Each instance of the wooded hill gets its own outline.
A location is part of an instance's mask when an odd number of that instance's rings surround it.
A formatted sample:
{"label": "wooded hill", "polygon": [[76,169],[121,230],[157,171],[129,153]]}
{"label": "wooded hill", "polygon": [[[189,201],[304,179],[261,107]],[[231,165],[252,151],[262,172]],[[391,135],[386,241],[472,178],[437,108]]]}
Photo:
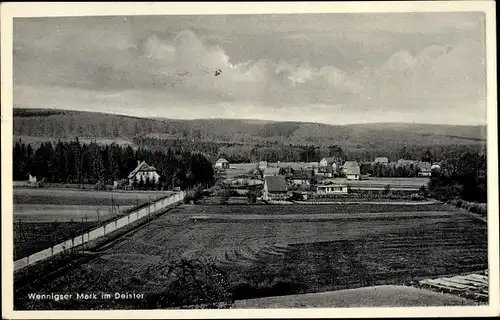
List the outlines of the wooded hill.
{"label": "wooded hill", "polygon": [[[399,157],[398,152],[403,149],[424,149],[439,150],[449,148],[464,148],[468,151],[483,151],[486,144],[486,126],[462,126],[388,123],[377,124],[335,125],[314,123],[219,119],[179,120],[156,118],[142,118],[102,113],[60,110],[36,109],[26,109],[14,108],[14,133],[15,137],[72,138],[77,137],[84,138],[129,140],[140,146],[162,148],[180,146],[188,149],[190,144],[201,145],[202,152],[220,155],[228,152],[239,153],[239,148],[245,149],[248,154],[254,146],[267,147],[283,145],[290,146],[315,146],[329,150],[331,146],[340,147],[349,154],[364,158],[370,158],[381,153],[387,156]],[[224,153],[220,148],[226,148]],[[307,159],[313,161],[317,159]]]}

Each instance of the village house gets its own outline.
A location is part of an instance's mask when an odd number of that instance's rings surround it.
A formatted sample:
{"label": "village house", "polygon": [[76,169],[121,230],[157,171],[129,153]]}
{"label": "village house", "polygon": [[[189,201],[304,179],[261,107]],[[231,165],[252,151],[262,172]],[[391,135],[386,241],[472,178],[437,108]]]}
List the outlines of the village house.
{"label": "village house", "polygon": [[258,164],[257,169],[263,171],[266,167],[267,169],[268,164],[267,161],[260,161]]}
{"label": "village house", "polygon": [[113,188],[116,189],[123,189],[127,187],[129,183],[130,182],[126,179],[120,179],[118,180],[114,180],[113,183]]}
{"label": "village house", "polygon": [[307,162],[309,163],[305,163],[304,167],[307,169],[315,170],[316,169],[319,167],[319,162]]}
{"label": "village house", "polygon": [[160,180],[160,176],[157,172],[156,168],[147,164],[145,161],[138,161],[138,164],[136,168],[128,175],[129,185],[133,185],[134,181],[139,182],[141,181],[146,182],[146,180],[148,180],[152,183],[156,183]]}
{"label": "village house", "polygon": [[328,177],[333,177],[333,168],[332,166],[329,166],[325,167],[320,167],[315,169],[314,171],[315,175],[319,176]]}
{"label": "village house", "polygon": [[343,172],[348,180],[359,180],[360,178],[360,167],[357,161],[346,161],[343,166]]}
{"label": "village house", "polygon": [[373,164],[377,164],[377,163],[379,164],[386,165],[390,162],[389,161],[387,157],[376,157],[373,163]]}
{"label": "village house", "polygon": [[346,170],[346,176],[347,180],[359,180],[360,178],[360,167],[358,166],[356,167],[348,167]]}
{"label": "village house", "polygon": [[326,157],[320,160],[319,165],[321,167],[326,167],[335,165],[335,169],[337,166],[337,164],[335,164],[339,161],[334,157]]}
{"label": "village house", "polygon": [[35,176],[31,176],[33,175],[29,174],[29,181],[28,179],[29,184],[36,184],[37,182],[37,177]]}
{"label": "village house", "polygon": [[348,192],[348,186],[346,185],[325,184],[319,184],[321,185],[317,185],[317,193],[320,194],[347,194]]}
{"label": "village house", "polygon": [[275,176],[279,175],[280,169],[281,168],[269,167],[265,167],[263,171],[263,177],[271,176]]}
{"label": "village house", "polygon": [[265,200],[285,200],[288,196],[288,192],[285,179],[283,176],[267,176],[264,180],[263,194],[262,199]]}
{"label": "village house", "polygon": [[289,173],[287,172],[301,171],[305,168],[303,166],[301,163],[293,162],[287,162],[285,163],[281,162],[277,164],[278,169],[279,168],[284,170],[281,171]]}
{"label": "village house", "polygon": [[421,177],[430,177],[431,175],[431,163],[427,162],[417,162],[416,166],[419,168],[418,176]]}
{"label": "village house", "polygon": [[431,172],[439,171],[441,168],[440,164],[438,163],[433,163],[431,166]]}
{"label": "village house", "polygon": [[310,185],[311,177],[312,176],[310,171],[298,171],[300,172],[295,172],[290,178],[291,183],[295,185]]}
{"label": "village house", "polygon": [[397,162],[397,167],[408,167],[415,164],[415,162],[416,161],[412,160],[399,159]]}
{"label": "village house", "polygon": [[229,163],[226,159],[222,158],[219,158],[215,163],[215,168],[220,169],[229,169]]}

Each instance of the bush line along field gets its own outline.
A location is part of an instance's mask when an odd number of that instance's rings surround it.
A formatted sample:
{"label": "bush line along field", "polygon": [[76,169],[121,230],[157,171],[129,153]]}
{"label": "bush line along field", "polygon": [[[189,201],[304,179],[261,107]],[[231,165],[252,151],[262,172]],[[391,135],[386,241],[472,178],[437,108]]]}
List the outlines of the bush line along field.
{"label": "bush line along field", "polygon": [[[447,273],[457,273],[485,269],[487,265],[486,225],[468,215],[455,211],[446,205],[399,206],[395,205],[367,205],[249,206],[183,205],[156,219],[137,231],[122,238],[103,251],[94,259],[46,285],[43,292],[64,292],[74,288],[96,292],[111,292],[131,290],[146,293],[146,296],[167,294],[173,284],[158,271],[181,257],[185,259],[198,258],[218,264],[228,275],[228,288],[235,300],[267,296],[333,290],[381,284],[400,284],[414,279]],[[130,308],[131,302],[122,301],[113,304],[113,308]],[[39,301],[37,308],[46,308],[49,304]],[[65,302],[60,302],[57,307],[65,308]],[[86,274],[85,279],[78,275]]]}

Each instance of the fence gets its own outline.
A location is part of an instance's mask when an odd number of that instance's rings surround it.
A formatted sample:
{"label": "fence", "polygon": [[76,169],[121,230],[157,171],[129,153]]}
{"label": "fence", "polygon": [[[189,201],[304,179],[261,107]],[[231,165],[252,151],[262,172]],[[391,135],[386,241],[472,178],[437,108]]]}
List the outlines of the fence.
{"label": "fence", "polygon": [[185,196],[185,192],[180,192],[172,196],[159,200],[146,207],[140,209],[97,228],[51,247],[28,256],[14,261],[14,272],[27,266],[51,257],[55,255],[104,236],[128,225],[129,224],[148,216],[171,205],[179,202],[183,200]]}

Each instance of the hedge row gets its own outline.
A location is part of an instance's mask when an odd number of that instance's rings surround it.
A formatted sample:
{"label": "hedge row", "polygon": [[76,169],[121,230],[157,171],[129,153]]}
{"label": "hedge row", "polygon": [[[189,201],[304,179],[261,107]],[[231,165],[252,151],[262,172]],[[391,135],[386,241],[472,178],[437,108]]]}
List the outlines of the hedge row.
{"label": "hedge row", "polygon": [[450,203],[450,204],[459,208],[461,208],[470,211],[470,212],[479,214],[482,216],[486,217],[487,215],[487,204],[485,203],[468,202],[461,199],[455,199],[448,202]]}

